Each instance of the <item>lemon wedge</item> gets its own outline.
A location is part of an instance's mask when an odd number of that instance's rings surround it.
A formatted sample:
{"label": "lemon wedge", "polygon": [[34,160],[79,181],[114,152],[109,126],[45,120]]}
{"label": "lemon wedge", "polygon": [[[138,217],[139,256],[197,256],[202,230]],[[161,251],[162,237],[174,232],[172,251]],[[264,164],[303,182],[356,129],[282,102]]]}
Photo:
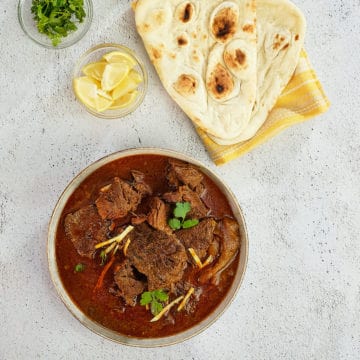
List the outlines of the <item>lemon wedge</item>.
{"label": "lemon wedge", "polygon": [[100,81],[102,80],[102,78],[105,68],[107,64],[106,62],[98,62],[94,63],[90,63],[85,66],[82,68],[82,72],[86,75]]}
{"label": "lemon wedge", "polygon": [[106,65],[103,74],[101,82],[101,86],[103,90],[107,91],[111,91],[112,90],[122,82],[128,74],[130,69],[129,66],[123,63],[111,63]]}
{"label": "lemon wedge", "polygon": [[136,61],[135,60],[132,56],[122,52],[118,51],[114,51],[104,55],[103,58],[105,60],[109,63],[123,63],[129,66],[130,69],[134,67],[136,65]]}
{"label": "lemon wedge", "polygon": [[103,97],[99,95],[95,99],[95,107],[98,112],[103,112],[109,109],[110,109],[113,104],[113,101]]}
{"label": "lemon wedge", "polygon": [[98,95],[103,97],[109,100],[113,100],[112,96],[107,92],[101,89],[98,89],[97,92]]}
{"label": "lemon wedge", "polygon": [[135,91],[128,93],[114,101],[110,107],[109,108],[110,110],[114,110],[127,107],[132,104],[135,100],[138,94],[138,91],[135,90]]}
{"label": "lemon wedge", "polygon": [[138,84],[142,82],[142,78],[139,73],[138,74],[135,70],[131,70],[128,76],[113,90],[112,94],[112,98],[115,100],[123,96],[128,93],[132,92],[134,90],[138,87]]}
{"label": "lemon wedge", "polygon": [[137,63],[134,57],[126,53],[119,51],[114,51],[104,55],[100,61],[87,64],[82,68],[82,72],[85,76],[77,77],[73,82],[73,87],[77,98],[86,106],[98,112],[103,112],[109,109],[113,110],[125,108],[132,104],[136,99],[139,93],[138,89],[139,84],[143,82],[143,78],[141,74],[134,69]]}
{"label": "lemon wedge", "polygon": [[86,106],[96,110],[97,111],[101,112],[106,110],[113,104],[113,100],[107,98],[100,95],[99,90],[101,94],[100,82],[88,76],[82,76],[84,77],[75,78],[73,82],[74,91],[79,100]]}
{"label": "lemon wedge", "polygon": [[73,85],[74,91],[76,95],[81,102],[87,106],[94,108],[95,108],[95,99],[97,95],[98,85],[95,80],[89,77],[85,76],[83,77],[75,78],[73,82]]}
{"label": "lemon wedge", "polygon": [[132,69],[129,74],[129,75],[137,84],[141,84],[139,83],[143,82],[143,78],[142,77],[137,71]]}

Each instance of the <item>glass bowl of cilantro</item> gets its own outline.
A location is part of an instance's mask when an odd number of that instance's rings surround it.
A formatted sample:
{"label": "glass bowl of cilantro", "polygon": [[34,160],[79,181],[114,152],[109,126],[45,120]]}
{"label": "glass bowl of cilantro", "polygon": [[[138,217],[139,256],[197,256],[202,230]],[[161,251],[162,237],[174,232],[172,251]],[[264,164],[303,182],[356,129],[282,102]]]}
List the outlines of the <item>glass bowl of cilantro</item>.
{"label": "glass bowl of cilantro", "polygon": [[93,14],[93,5],[91,0],[19,0],[18,7],[18,15],[20,24],[25,33],[35,42],[47,48],[58,49],[65,48],[72,45],[80,40],[86,33],[91,25]]}

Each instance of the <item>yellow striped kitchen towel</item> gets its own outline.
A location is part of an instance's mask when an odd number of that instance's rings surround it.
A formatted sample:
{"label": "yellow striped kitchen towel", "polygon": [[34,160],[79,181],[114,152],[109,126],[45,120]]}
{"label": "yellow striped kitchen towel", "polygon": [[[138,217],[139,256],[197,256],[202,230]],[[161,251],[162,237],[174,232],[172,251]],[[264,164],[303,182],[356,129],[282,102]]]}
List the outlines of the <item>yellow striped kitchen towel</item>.
{"label": "yellow striped kitchen towel", "polygon": [[209,138],[206,133],[199,128],[197,130],[209,153],[216,165],[224,164],[238,157],[243,155],[276,135],[288,127],[307,120],[328,110],[330,104],[324,92],[315,72],[310,63],[306,52],[302,50],[299,63],[291,80],[279,98],[274,108],[270,113],[266,121],[253,138],[249,140],[233,145],[225,146],[218,145]]}

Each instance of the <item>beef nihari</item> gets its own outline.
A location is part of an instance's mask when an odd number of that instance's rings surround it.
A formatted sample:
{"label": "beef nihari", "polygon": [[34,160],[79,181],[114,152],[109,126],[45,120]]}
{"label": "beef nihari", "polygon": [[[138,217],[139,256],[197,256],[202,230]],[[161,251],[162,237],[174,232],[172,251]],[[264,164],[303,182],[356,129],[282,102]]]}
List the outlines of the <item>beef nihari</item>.
{"label": "beef nihari", "polygon": [[151,338],[167,336],[186,330],[207,317],[221,302],[232,285],[239,259],[239,251],[241,242],[239,228],[226,198],[212,180],[205,175],[195,166],[175,159],[157,155],[139,155],[116,160],[100,168],[84,180],[71,196],[62,213],[56,235],[56,258],[61,279],[67,291],[79,308],[88,316],[104,326],[128,336]]}

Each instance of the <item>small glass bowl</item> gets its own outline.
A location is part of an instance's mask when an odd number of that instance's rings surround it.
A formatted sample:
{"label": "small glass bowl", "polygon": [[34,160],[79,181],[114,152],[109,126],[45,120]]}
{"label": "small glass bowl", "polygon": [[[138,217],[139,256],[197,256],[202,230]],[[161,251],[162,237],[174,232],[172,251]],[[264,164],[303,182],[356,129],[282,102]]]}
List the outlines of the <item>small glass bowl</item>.
{"label": "small glass bowl", "polygon": [[74,44],[80,40],[86,33],[90,27],[92,22],[93,14],[93,5],[92,0],[84,0],[84,8],[86,15],[82,23],[76,21],[77,30],[70,32],[68,36],[61,38],[61,42],[57,46],[53,46],[50,38],[43,34],[38,31],[34,16],[31,12],[32,0],[19,0],[18,7],[18,18],[21,26],[24,31],[29,37],[31,39],[38,44],[46,48],[53,49],[62,49],[70,46]]}
{"label": "small glass bowl", "polygon": [[90,49],[82,55],[76,64],[73,74],[73,79],[83,76],[82,69],[87,64],[99,61],[101,60],[102,56],[113,51],[120,51],[132,57],[137,62],[134,68],[142,77],[143,81],[137,86],[138,94],[136,98],[128,107],[112,110],[107,110],[103,112],[98,112],[94,109],[90,108],[83,104],[74,91],[76,98],[89,113],[100,118],[107,119],[115,119],[123,117],[135,111],[142,102],[146,94],[148,83],[148,79],[147,72],[143,63],[133,51],[126,47],[121,45],[110,43],[104,43],[96,46]]}

